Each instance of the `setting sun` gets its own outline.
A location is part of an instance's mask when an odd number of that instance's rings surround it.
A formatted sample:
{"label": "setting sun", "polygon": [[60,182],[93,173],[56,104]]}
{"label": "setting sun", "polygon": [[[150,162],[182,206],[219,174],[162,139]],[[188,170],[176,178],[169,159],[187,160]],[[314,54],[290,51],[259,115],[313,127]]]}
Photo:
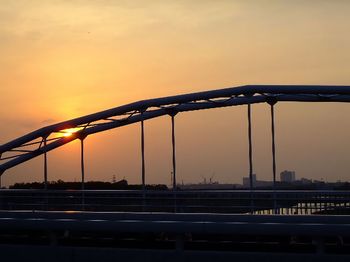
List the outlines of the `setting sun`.
{"label": "setting sun", "polygon": [[68,137],[72,135],[72,134],[77,132],[81,130],[82,128],[80,127],[76,127],[78,128],[71,128],[65,129],[59,132],[62,133],[64,137]]}

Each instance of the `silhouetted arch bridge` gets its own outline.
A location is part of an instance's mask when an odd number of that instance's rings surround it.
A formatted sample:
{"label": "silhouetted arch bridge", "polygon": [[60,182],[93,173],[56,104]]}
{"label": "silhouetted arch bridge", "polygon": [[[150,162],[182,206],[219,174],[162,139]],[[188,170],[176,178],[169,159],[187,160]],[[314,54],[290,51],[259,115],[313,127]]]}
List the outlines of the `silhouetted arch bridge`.
{"label": "silhouetted arch bridge", "polygon": [[[274,112],[274,107],[277,102],[350,102],[350,86],[282,85],[249,85],[244,86],[173,96],[139,101],[81,117],[44,127],[13,140],[0,146],[0,174],[3,175],[6,170],[21,164],[38,156],[44,155],[44,172],[45,190],[47,186],[47,152],[51,151],[77,139],[81,139],[81,164],[82,188],[84,192],[84,139],[90,135],[112,129],[139,122],[141,123],[141,156],[142,168],[141,172],[143,189],[145,189],[146,174],[145,170],[144,137],[144,121],[166,115],[171,116],[172,134],[172,177],[173,189],[176,190],[176,165],[175,142],[175,117],[178,113],[190,111],[232,106],[247,105],[249,153],[249,165],[250,187],[253,188],[253,171],[251,125],[251,105],[259,103],[269,103],[271,110],[271,118],[273,186],[275,189],[276,179],[276,172]],[[73,130],[68,137],[67,130]]]}
{"label": "silhouetted arch bridge", "polygon": [[[294,242],[289,243],[290,253],[309,246],[316,246],[316,252],[323,252],[340,241],[342,245],[335,253],[348,252],[349,241],[342,239],[350,237],[350,215],[338,216],[316,215],[325,211],[350,210],[350,192],[329,190],[317,191],[276,190],[276,175],[274,105],[279,102],[350,102],[350,86],[266,85],[251,85],[245,86],[159,98],[140,101],[44,127],[13,140],[0,146],[0,174],[4,175],[4,171],[44,154],[44,184],[47,189],[47,153],[77,139],[81,139],[81,162],[82,190],[72,191],[48,190],[0,190],[0,209],[5,210],[0,212],[0,234],[10,239],[19,239],[23,244],[23,230],[29,234],[28,243],[32,244],[31,234],[35,231],[34,237],[39,235],[55,244],[59,241],[83,245],[87,235],[95,239],[97,235],[103,237],[112,235],[122,241],[122,236],[141,240],[143,246],[149,246],[156,249],[170,241],[158,241],[157,235],[168,235],[175,244],[177,250],[206,250],[206,253],[196,253],[199,259],[203,261],[210,259],[208,248],[215,251],[215,245],[206,245],[202,240],[218,241],[221,251],[224,241],[228,250],[243,248],[250,250],[271,242],[271,236],[278,244],[281,237],[290,237]],[[176,190],[175,116],[182,112],[240,105],[247,105],[250,190],[200,191]],[[141,162],[142,190],[84,190],[84,139],[89,135],[139,122],[141,126]],[[144,121],[168,114],[171,118],[172,132],[172,160],[173,190],[151,192],[145,188],[146,173],[145,164]],[[270,106],[271,118],[273,190],[253,190],[253,163],[252,159],[253,149],[251,131],[251,106],[258,103],[266,103]],[[100,207],[109,205],[110,209],[102,209],[102,211],[124,211],[120,212],[61,212],[57,210],[78,210],[101,211]],[[52,210],[56,211],[16,212],[8,211],[14,209]],[[299,241],[295,236],[308,237],[312,242]],[[144,258],[145,251],[133,252],[139,258]],[[348,255],[337,256],[337,260],[348,261]],[[82,237],[67,236],[68,231],[79,235],[83,231]],[[223,258],[234,257],[233,253],[223,253]],[[284,216],[280,214],[299,214],[299,216]],[[90,201],[86,210],[85,197]],[[279,248],[274,245],[272,250],[280,252]],[[54,202],[55,206],[47,207],[50,201]],[[135,211],[151,211],[155,213],[133,212]],[[8,252],[8,245],[0,253]],[[121,201],[121,206],[116,206],[115,201]],[[51,251],[46,251],[47,256],[51,258]],[[78,254],[88,252],[77,249]],[[133,241],[130,245],[127,239],[126,245],[135,246]],[[67,254],[67,262],[70,257],[73,251]],[[144,234],[150,237],[142,241]],[[251,213],[246,215],[232,213]],[[246,243],[258,243],[250,246]],[[208,205],[203,207],[203,201]]]}

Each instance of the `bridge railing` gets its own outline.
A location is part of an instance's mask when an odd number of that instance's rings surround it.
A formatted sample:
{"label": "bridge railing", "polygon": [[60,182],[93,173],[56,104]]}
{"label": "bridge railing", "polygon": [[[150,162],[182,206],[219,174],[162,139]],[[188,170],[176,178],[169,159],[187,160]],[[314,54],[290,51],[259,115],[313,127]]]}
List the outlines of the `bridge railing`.
{"label": "bridge railing", "polygon": [[0,191],[0,210],[52,210],[69,211],[71,210],[102,211],[161,212],[192,213],[240,213],[263,214],[286,214],[290,215],[305,214],[346,214],[350,213],[350,191],[314,190],[307,191],[303,190],[257,190],[253,191],[245,190],[179,190],[175,191],[169,190],[59,190],[11,190],[5,189]]}

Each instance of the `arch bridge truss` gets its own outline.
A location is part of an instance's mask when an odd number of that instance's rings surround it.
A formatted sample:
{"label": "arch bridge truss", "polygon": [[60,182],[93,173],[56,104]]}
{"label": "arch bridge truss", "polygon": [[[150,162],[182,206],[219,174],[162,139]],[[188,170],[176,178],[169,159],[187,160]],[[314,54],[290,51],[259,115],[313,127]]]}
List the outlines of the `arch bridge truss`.
{"label": "arch bridge truss", "polygon": [[39,156],[44,154],[44,175],[45,187],[47,187],[47,152],[51,151],[77,139],[81,139],[81,155],[82,189],[84,189],[84,139],[88,136],[93,134],[139,122],[141,122],[142,183],[145,187],[144,121],[166,115],[170,115],[172,127],[173,188],[176,188],[175,129],[175,117],[178,113],[197,110],[243,105],[248,105],[248,130],[249,152],[249,171],[251,186],[252,188],[252,176],[253,172],[251,128],[251,104],[268,103],[271,108],[271,123],[273,167],[273,179],[274,185],[276,180],[274,105],[278,102],[294,101],[299,102],[350,102],[350,86],[332,86],[288,85],[248,85],[243,86],[160,98],[139,101],[81,117],[62,122],[44,127],[13,140],[0,146],[0,176],[7,170]]}

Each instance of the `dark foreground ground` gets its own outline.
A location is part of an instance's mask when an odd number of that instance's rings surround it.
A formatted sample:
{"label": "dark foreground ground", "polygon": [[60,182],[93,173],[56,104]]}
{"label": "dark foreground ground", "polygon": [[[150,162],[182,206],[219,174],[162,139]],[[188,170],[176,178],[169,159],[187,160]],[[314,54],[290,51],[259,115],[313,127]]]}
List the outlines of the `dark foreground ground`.
{"label": "dark foreground ground", "polygon": [[106,262],[113,261],[144,262],[151,261],[153,262],[174,261],[213,261],[217,262],[224,261],[268,262],[273,261],[283,262],[324,261],[349,261],[350,256],[342,254],[319,254],[299,253],[269,252],[247,252],[188,250],[184,251],[164,250],[136,249],[114,248],[78,247],[70,247],[58,246],[54,247],[50,246],[11,245],[0,245],[1,261],[26,262],[32,262],[30,261],[41,262],[48,261],[53,262],[102,261]]}

